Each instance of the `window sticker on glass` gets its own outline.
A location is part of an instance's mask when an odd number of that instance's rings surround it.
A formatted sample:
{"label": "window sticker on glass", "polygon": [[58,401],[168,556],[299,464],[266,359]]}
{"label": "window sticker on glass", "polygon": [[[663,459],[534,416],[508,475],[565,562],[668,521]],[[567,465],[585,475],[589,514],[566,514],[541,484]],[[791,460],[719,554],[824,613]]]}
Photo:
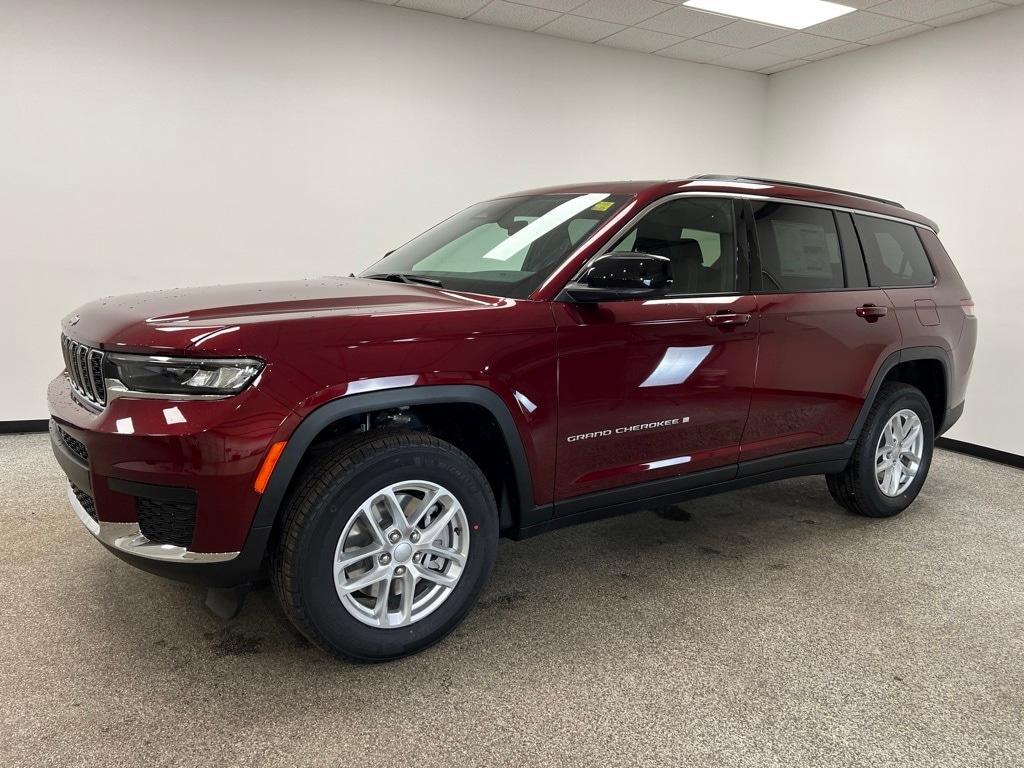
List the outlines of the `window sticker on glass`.
{"label": "window sticker on glass", "polygon": [[612,201],[604,201],[596,204],[590,209],[597,212],[604,212],[608,210],[616,204]]}
{"label": "window sticker on glass", "polygon": [[782,275],[787,276],[816,277],[831,276],[832,271],[824,229],[818,226],[797,222],[774,220],[772,224],[779,251],[783,256],[780,266]]}

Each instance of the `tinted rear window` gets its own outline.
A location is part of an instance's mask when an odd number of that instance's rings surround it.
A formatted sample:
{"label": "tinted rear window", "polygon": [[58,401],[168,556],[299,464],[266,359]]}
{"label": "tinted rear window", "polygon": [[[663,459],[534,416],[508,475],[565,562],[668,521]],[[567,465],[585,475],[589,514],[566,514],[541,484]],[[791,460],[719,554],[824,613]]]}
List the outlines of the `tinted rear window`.
{"label": "tinted rear window", "polygon": [[855,215],[854,219],[864,252],[871,286],[888,287],[929,285],[935,280],[933,271],[915,227],[886,219],[860,215]]}

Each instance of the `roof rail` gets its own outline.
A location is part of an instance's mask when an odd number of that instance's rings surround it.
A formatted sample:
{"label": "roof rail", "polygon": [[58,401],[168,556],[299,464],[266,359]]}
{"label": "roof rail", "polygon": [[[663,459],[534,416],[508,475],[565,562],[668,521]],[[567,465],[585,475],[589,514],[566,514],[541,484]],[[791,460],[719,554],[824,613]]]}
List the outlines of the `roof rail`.
{"label": "roof rail", "polygon": [[897,207],[904,208],[902,204],[898,202],[874,196],[828,187],[797,182],[792,182],[761,178],[708,174],[690,177],[694,180],[744,182],[749,182],[797,187],[845,195],[869,200]]}

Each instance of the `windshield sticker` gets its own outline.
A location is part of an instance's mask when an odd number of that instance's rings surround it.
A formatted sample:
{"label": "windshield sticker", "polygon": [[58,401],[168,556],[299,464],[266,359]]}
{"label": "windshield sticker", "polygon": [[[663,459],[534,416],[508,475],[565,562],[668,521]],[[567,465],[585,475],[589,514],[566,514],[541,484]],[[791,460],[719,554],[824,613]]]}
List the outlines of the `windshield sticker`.
{"label": "windshield sticker", "polygon": [[593,211],[600,212],[604,212],[608,210],[616,204],[612,201],[604,201],[596,204],[590,209]]}

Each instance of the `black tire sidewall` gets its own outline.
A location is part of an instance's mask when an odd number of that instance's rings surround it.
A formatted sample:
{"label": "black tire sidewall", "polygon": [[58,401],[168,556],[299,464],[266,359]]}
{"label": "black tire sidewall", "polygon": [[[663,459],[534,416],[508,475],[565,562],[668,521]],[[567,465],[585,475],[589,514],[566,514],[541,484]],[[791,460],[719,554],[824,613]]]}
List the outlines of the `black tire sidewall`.
{"label": "black tire sidewall", "polygon": [[[403,447],[386,451],[362,463],[354,470],[334,479],[316,503],[300,534],[297,580],[309,621],[331,650],[346,656],[370,661],[394,658],[418,651],[438,641],[455,627],[474,604],[493,568],[498,534],[492,496],[483,476],[467,458],[428,446]],[[375,628],[361,622],[350,614],[341,602],[334,585],[333,560],[339,539],[345,527],[360,505],[373,494],[394,482],[424,480],[442,485],[455,495],[463,507],[469,525],[470,545],[466,565],[459,582],[443,604],[427,616],[407,627],[388,629]]]}
{"label": "black tire sidewall", "polygon": [[[928,475],[932,458],[934,443],[934,421],[928,401],[920,391],[908,386],[897,389],[887,395],[875,412],[872,420],[866,427],[864,438],[858,447],[858,463],[861,469],[857,480],[864,498],[868,500],[876,517],[894,515],[907,508],[916,498]],[[883,429],[894,414],[903,409],[909,409],[915,412],[921,420],[924,437],[923,454],[919,469],[913,481],[903,493],[894,497],[886,496],[879,487],[875,475],[875,451]]]}

